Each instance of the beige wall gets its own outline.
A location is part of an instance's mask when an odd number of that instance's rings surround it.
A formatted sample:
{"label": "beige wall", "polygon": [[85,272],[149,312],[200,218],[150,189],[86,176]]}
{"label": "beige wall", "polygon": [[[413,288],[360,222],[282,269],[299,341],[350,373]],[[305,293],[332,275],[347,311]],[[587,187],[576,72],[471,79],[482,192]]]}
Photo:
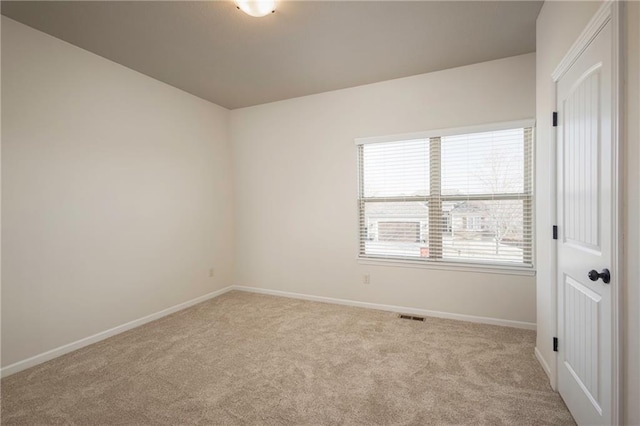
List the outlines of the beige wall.
{"label": "beige wall", "polygon": [[[356,150],[353,138],[385,135],[530,118],[535,114],[535,54],[529,54],[496,61],[231,111],[236,212],[236,284],[313,295],[534,323],[535,319],[535,282],[533,276],[522,276],[386,266],[374,266],[357,263],[358,241]],[[369,285],[362,284],[362,276],[366,272],[372,277]]]}
{"label": "beige wall", "polygon": [[[7,365],[194,298],[233,283],[233,223],[228,111],[64,42],[2,17],[2,254],[2,366]],[[209,267],[216,267],[214,279],[208,276]]]}
{"label": "beige wall", "polygon": [[556,331],[556,318],[554,297],[555,287],[555,270],[550,269],[555,255],[555,246],[551,237],[551,228],[555,221],[555,183],[553,183],[555,168],[553,156],[551,115],[555,108],[555,88],[551,75],[598,8],[600,2],[563,2],[550,1],[545,2],[537,20],[536,85],[536,203],[537,283],[537,348],[548,365],[554,386],[556,372],[555,355],[552,348],[552,339]]}

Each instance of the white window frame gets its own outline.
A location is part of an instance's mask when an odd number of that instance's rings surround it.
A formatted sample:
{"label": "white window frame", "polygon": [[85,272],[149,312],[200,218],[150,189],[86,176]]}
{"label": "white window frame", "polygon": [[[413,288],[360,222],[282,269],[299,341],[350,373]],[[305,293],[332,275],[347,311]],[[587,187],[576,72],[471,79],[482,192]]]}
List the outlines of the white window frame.
{"label": "white window frame", "polygon": [[[363,255],[360,251],[360,214],[361,216],[360,206],[362,191],[362,177],[359,172],[357,193],[358,215],[357,238],[358,254],[357,259],[360,264],[382,266],[468,271],[503,274],[535,276],[535,191],[531,188],[530,208],[531,212],[531,245],[528,249],[530,250],[531,265],[522,265],[485,261],[474,262],[466,260],[418,259],[373,257]],[[427,139],[449,136],[505,130],[520,128],[532,128],[535,132],[535,119],[522,120],[487,124],[483,125],[441,129],[412,133],[360,138],[355,139],[357,163],[359,171],[361,165],[360,151],[359,146],[368,144],[397,142],[406,140]],[[534,158],[535,134],[531,141],[532,146],[528,153],[531,157],[531,185],[535,180],[535,163]],[[416,201],[432,201],[431,195],[424,197],[416,197]],[[504,194],[505,200],[514,194]],[[440,197],[437,202],[447,201]],[[412,199],[402,198],[408,202]]]}

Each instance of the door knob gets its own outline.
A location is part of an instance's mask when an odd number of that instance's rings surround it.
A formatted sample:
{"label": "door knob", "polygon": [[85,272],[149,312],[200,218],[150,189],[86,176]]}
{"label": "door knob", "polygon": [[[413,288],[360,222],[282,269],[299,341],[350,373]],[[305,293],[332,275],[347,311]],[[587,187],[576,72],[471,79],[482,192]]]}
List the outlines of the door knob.
{"label": "door knob", "polygon": [[588,276],[591,281],[597,281],[598,279],[602,279],[602,281],[607,285],[610,281],[610,272],[609,270],[605,268],[600,273],[595,270],[592,270],[588,272]]}

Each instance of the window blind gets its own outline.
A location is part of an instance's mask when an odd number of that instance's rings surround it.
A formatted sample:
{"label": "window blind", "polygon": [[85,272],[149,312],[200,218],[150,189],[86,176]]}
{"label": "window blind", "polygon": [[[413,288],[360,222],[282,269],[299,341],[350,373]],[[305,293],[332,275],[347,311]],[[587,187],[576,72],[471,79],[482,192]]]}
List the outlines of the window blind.
{"label": "window blind", "polygon": [[447,131],[447,136],[358,144],[359,172],[359,215],[360,257],[371,258],[406,259],[427,262],[455,262],[500,264],[533,266],[533,181],[532,168],[533,131],[531,127],[518,127],[513,129],[457,134]]}

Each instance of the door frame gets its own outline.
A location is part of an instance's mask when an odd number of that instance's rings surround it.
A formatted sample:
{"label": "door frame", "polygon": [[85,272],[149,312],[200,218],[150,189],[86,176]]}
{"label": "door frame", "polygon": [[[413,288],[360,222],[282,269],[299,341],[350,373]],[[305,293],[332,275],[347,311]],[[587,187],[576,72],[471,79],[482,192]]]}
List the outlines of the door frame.
{"label": "door frame", "polygon": [[[554,111],[557,111],[557,83],[609,21],[612,25],[612,110],[611,134],[612,160],[612,222],[609,230],[612,236],[612,261],[611,268],[616,278],[612,280],[611,290],[612,328],[612,393],[611,398],[612,408],[612,424],[621,424],[621,393],[622,337],[620,324],[622,315],[621,306],[621,285],[624,281],[622,265],[623,241],[620,233],[622,221],[622,202],[623,178],[620,156],[621,152],[623,94],[622,87],[623,81],[624,59],[620,53],[623,27],[622,23],[624,3],[616,0],[605,0],[551,75],[553,86]],[[558,223],[557,193],[557,130],[552,133],[551,171],[551,184],[552,192],[551,208],[555,213],[555,223]],[[558,329],[558,287],[557,274],[558,270],[557,249],[554,243],[553,248],[551,271],[553,315],[556,336]],[[556,354],[552,386],[557,391],[559,361]]]}

